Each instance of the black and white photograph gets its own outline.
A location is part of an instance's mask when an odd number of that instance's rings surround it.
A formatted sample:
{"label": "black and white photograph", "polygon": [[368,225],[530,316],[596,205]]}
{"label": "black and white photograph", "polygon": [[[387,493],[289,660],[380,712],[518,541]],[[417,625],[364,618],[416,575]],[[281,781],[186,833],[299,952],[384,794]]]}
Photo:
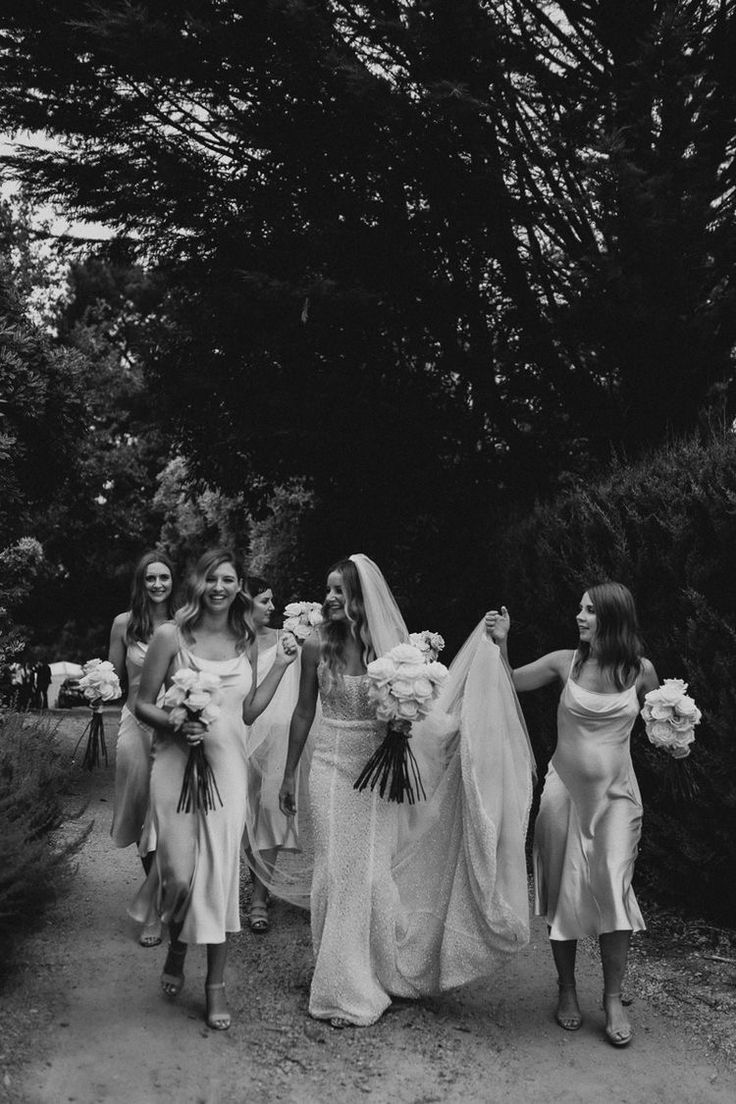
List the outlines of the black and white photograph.
{"label": "black and white photograph", "polygon": [[0,1104],[734,1104],[736,1075],[736,0],[5,0],[0,11],[0,1044]]}

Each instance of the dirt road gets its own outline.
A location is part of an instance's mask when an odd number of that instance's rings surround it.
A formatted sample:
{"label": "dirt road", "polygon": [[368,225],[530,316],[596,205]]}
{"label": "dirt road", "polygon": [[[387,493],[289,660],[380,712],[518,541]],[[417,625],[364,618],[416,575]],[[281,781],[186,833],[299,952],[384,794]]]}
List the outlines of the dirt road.
{"label": "dirt road", "polygon": [[[0,1097],[15,1104],[258,1104],[351,1104],[368,1098],[378,1104],[433,1104],[443,1102],[606,1104],[732,1104],[736,1096],[736,1066],[707,1043],[735,1025],[728,1002],[705,1021],[698,1002],[697,1024],[689,1024],[687,1007],[675,1019],[658,1011],[656,980],[637,954],[629,985],[636,1036],[629,1049],[617,1051],[603,1040],[599,969],[593,947],[581,948],[580,987],[586,1020],[581,1032],[565,1033],[552,1021],[554,983],[543,925],[535,921],[531,946],[490,980],[430,1001],[401,1006],[372,1028],[335,1031],[306,1017],[311,948],[307,915],[283,905],[274,906],[272,932],[259,938],[246,931],[233,939],[228,983],[234,1024],[227,1034],[208,1031],[203,1019],[204,949],[194,948],[188,959],[186,986],[177,1003],[166,1002],[158,988],[164,948],[140,949],[136,929],[124,910],[139,881],[140,866],[132,850],[118,851],[109,843],[113,773],[111,767],[79,775],[77,795],[90,801],[82,820],[95,820],[70,895],[52,910],[42,930],[25,943],[22,962],[2,997]],[[86,719],[82,712],[62,719],[61,736],[70,748]],[[668,969],[682,972],[682,994],[687,993],[685,964],[668,963]],[[115,713],[105,720],[109,743],[114,746]]]}

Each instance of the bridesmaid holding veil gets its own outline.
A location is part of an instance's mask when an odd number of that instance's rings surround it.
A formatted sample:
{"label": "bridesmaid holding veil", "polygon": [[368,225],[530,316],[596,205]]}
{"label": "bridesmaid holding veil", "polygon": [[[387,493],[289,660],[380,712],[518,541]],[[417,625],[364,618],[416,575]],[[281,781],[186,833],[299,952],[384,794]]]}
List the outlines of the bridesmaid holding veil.
{"label": "bridesmaid holding veil", "polygon": [[499,961],[527,944],[529,934],[525,840],[532,789],[532,757],[515,695],[496,646],[479,624],[452,666],[435,711],[414,727],[412,743],[428,800],[412,806],[385,801],[377,789],[357,791],[353,784],[386,733],[368,696],[367,664],[408,638],[407,628],[383,575],[369,558],[359,553],[335,564],[328,574],[322,626],[303,644],[300,696],[290,727],[289,748],[280,799],[287,816],[296,813],[296,768],[319,701],[323,712],[314,730],[310,782],[311,814],[314,836],[314,871],[311,894],[311,925],[316,960],[309,1001],[309,1014],[336,1027],[373,1025],[391,1004],[392,997],[414,998],[438,992],[493,973]]}
{"label": "bridesmaid holding veil", "polygon": [[[122,848],[134,844],[139,845],[148,806],[152,739],[152,730],[136,719],[134,711],[144,661],[149,642],[156,628],[173,617],[173,567],[167,556],[157,551],[144,553],[136,566],[131,587],[130,609],[114,618],[109,643],[108,656],[122,684],[127,683],[127,697],[122,709],[115,756],[115,786],[111,836],[116,847]],[[145,922],[139,940],[142,947],[152,947],[161,943],[161,925],[154,913]],[[144,870],[148,873],[153,857],[145,854],[142,858]]]}
{"label": "bridesmaid holding veil", "polygon": [[[642,822],[642,802],[630,755],[630,735],[646,693],[659,685],[653,664],[643,656],[634,599],[629,590],[619,582],[606,582],[587,587],[577,612],[578,648],[553,652],[513,671],[513,681],[518,691],[530,691],[557,681],[562,687],[557,716],[557,744],[548,769],[535,828],[534,851],[536,913],[545,917],[558,978],[557,1024],[570,1032],[582,1026],[575,976],[577,940],[585,936],[598,938],[603,972],[603,1003],[606,1039],[615,1047],[627,1046],[633,1033],[620,997],[631,935],[645,926],[632,886]],[[488,629],[506,654],[510,617],[504,606],[485,615]]]}

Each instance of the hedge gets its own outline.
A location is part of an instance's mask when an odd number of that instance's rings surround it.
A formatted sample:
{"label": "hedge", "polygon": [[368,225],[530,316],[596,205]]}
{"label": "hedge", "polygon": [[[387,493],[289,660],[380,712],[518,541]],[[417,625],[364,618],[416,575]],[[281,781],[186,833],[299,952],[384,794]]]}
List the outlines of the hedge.
{"label": "hedge", "polygon": [[[645,827],[636,879],[659,901],[729,925],[736,911],[736,695],[736,435],[731,431],[705,441],[697,439],[672,444],[633,464],[617,461],[605,479],[578,486],[519,521],[509,523],[495,545],[491,570],[496,580],[495,590],[512,614],[511,657],[514,667],[548,651],[576,645],[575,613],[586,586],[604,579],[616,579],[628,585],[636,597],[647,651],[661,677],[683,677],[704,714],[691,758],[676,765],[651,748],[638,724],[631,747],[645,807]],[[524,694],[522,703],[543,773],[555,741],[555,693]],[[678,778],[696,790],[688,796],[682,786],[669,784],[674,767]]]}
{"label": "hedge", "polygon": [[3,861],[0,873],[0,966],[6,970],[11,959],[10,953],[17,940],[40,923],[45,910],[58,896],[72,872],[72,859],[87,834],[81,832],[71,841],[61,842],[56,833],[65,820],[63,799],[69,778],[69,764],[58,748],[51,723],[25,714],[7,713],[0,716],[0,838],[3,842]]}

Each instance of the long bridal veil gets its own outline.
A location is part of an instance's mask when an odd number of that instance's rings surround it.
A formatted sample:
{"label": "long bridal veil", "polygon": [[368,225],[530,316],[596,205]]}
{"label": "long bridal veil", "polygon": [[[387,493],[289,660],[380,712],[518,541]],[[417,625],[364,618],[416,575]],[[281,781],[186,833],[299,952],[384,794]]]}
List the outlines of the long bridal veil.
{"label": "long bridal veil", "polygon": [[[529,916],[525,845],[532,794],[534,760],[518,700],[497,646],[486,635],[481,621],[450,665],[448,677],[433,711],[413,727],[412,748],[420,768],[427,800],[399,807],[399,826],[392,872],[398,892],[401,971],[420,993],[438,991],[490,973],[494,957],[520,949],[529,939]],[[377,656],[409,638],[407,629],[389,586],[376,564],[362,553],[351,556],[359,575],[369,631]],[[292,875],[281,858],[271,882],[273,892],[297,904],[307,905],[310,850],[307,816],[299,827],[303,851]]]}

